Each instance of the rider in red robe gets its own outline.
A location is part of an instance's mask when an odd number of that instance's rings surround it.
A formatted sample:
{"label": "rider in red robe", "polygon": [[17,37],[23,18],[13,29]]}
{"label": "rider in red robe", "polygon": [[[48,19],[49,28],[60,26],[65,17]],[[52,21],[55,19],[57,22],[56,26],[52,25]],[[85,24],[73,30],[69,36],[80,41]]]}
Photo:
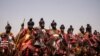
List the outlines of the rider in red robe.
{"label": "rider in red robe", "polygon": [[76,43],[76,38],[74,34],[73,33],[74,28],[73,28],[71,24],[69,28],[68,27],[67,33],[68,45],[69,48],[75,47]]}
{"label": "rider in red robe", "polygon": [[65,45],[67,45],[68,42],[67,35],[64,30],[65,30],[65,26],[62,24],[60,27],[60,34],[63,40]]}
{"label": "rider in red robe", "polygon": [[49,29],[47,32],[47,33],[49,37],[48,36],[49,41],[48,39],[49,44],[53,47],[49,48],[49,49],[53,50],[51,51],[52,53],[56,50],[54,49],[59,49],[57,42],[59,38],[59,35],[60,31],[56,28],[57,24],[54,20],[53,20],[51,24],[52,29]]}
{"label": "rider in red robe", "polygon": [[32,19],[31,17],[28,23],[27,22],[28,28],[22,30],[19,35],[19,43],[18,47],[20,51],[21,53],[22,51],[22,55],[25,56],[29,56],[33,55],[33,52],[32,52],[34,48],[33,45],[34,39],[35,41],[35,36],[36,32],[33,27],[34,25],[34,21],[33,23]]}
{"label": "rider in red robe", "polygon": [[49,29],[48,32],[49,36],[50,34],[50,38],[54,38],[54,37],[59,35],[60,31],[56,28],[57,24],[54,20],[53,20],[51,24],[52,29]]}
{"label": "rider in red robe", "polygon": [[[11,28],[12,28],[9,23],[7,25],[5,28],[6,29],[6,32],[0,34],[0,47],[2,50],[0,50],[1,51],[4,53],[4,55],[8,55],[9,54],[9,55],[12,55],[11,52],[10,52],[11,50],[14,51],[15,50],[14,36],[13,33],[11,33]],[[9,53],[8,52],[9,52]],[[8,53],[8,54],[7,53]]]}
{"label": "rider in red robe", "polygon": [[47,34],[47,29],[45,27],[45,22],[43,18],[41,18],[39,22],[39,26],[41,27],[39,29],[40,31],[42,43],[43,41],[44,43],[47,42],[48,37]]}

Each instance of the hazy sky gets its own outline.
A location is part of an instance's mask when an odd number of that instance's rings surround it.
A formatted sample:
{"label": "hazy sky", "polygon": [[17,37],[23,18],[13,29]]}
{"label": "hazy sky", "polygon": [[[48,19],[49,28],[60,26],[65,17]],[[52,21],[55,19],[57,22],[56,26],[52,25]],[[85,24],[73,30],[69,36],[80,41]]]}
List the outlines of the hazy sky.
{"label": "hazy sky", "polygon": [[65,28],[68,29],[70,25],[73,25],[73,28],[75,28],[74,31],[74,33],[78,33],[79,31],[80,26],[83,25],[85,28],[87,23],[90,24],[91,24],[91,25],[94,31],[95,29],[98,30],[100,33],[100,21],[99,23],[100,19],[100,0],[0,0],[0,32],[4,32],[5,31],[5,27],[7,23],[8,20],[9,22],[10,23],[12,27],[12,31],[14,34],[18,33],[18,32],[20,28],[21,22],[22,24],[24,17],[25,19],[25,25],[27,25],[27,21],[28,22],[30,18],[33,18],[34,23],[35,21],[35,26],[38,26],[38,23],[41,17],[43,17],[46,23],[46,28],[49,28],[50,24],[51,23],[53,19],[57,22],[57,27],[59,28],[61,24],[63,24],[67,27]]}

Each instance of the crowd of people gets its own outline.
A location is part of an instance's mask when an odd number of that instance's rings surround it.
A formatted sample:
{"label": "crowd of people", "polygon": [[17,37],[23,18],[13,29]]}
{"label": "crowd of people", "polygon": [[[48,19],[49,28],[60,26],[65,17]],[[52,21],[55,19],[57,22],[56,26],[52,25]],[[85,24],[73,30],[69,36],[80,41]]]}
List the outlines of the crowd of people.
{"label": "crowd of people", "polygon": [[87,26],[85,29],[82,25],[79,29],[80,32],[76,34],[73,34],[74,29],[72,25],[67,29],[67,33],[65,33],[65,29],[66,29],[64,25],[63,24],[60,26],[60,30],[59,30],[56,28],[57,24],[54,20],[52,21],[51,26],[53,28],[49,29],[46,29],[45,26],[45,22],[43,18],[40,19],[39,23],[39,27],[34,27],[34,22],[31,17],[30,19],[27,23],[27,28],[24,28],[24,22],[21,26],[21,28],[18,34],[15,37],[11,31],[12,27],[11,26],[8,22],[7,25],[5,28],[6,31],[0,34],[0,56],[100,56],[100,33],[96,30],[92,32],[92,28],[90,24],[87,24]]}

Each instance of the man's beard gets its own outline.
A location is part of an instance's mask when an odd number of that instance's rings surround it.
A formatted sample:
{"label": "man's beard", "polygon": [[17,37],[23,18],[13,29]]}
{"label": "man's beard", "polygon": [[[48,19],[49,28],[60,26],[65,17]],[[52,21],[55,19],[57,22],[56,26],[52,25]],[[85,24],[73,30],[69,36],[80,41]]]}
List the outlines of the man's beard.
{"label": "man's beard", "polygon": [[33,28],[28,27],[29,30],[32,30]]}
{"label": "man's beard", "polygon": [[6,33],[10,33],[10,31],[6,31]]}
{"label": "man's beard", "polygon": [[41,26],[42,29],[44,29],[44,26]]}
{"label": "man's beard", "polygon": [[56,27],[52,27],[52,29],[56,30]]}

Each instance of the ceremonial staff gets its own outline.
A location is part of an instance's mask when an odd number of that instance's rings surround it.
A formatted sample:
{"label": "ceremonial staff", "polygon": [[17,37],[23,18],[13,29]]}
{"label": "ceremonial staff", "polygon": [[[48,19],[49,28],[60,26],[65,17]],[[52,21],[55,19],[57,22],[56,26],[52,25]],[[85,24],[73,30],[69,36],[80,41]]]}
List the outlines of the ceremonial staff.
{"label": "ceremonial staff", "polygon": [[16,37],[17,39],[16,40],[16,44],[18,44],[20,36],[20,34],[24,28],[24,25],[25,19],[24,19],[21,25],[20,31]]}
{"label": "ceremonial staff", "polygon": [[[14,56],[16,56],[16,55],[19,56],[20,55],[19,52],[18,47],[20,46],[18,44],[20,40],[20,35],[22,31],[24,28],[25,17],[23,21],[24,22],[22,22],[20,30],[17,36],[16,37],[16,42],[15,40],[16,48],[17,50],[15,51],[17,51],[15,55]],[[17,54],[18,54],[19,55],[17,55]]]}
{"label": "ceremonial staff", "polygon": [[21,23],[21,27],[20,31],[24,29],[24,27],[25,17],[22,24]]}

